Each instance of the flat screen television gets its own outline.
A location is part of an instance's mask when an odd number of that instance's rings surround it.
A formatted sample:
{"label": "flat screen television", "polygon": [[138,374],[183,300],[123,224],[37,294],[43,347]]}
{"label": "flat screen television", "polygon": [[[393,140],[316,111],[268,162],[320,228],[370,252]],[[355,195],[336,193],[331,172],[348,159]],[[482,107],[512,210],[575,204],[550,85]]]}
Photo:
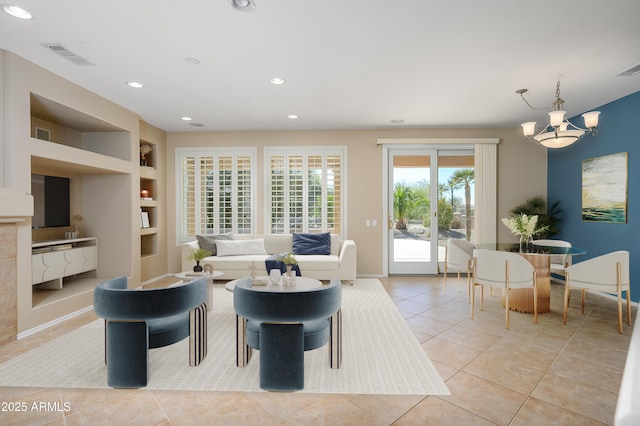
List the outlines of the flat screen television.
{"label": "flat screen television", "polygon": [[70,226],[70,178],[50,176],[35,174],[31,174],[31,193],[34,199],[34,215],[32,219],[32,228],[58,227]]}

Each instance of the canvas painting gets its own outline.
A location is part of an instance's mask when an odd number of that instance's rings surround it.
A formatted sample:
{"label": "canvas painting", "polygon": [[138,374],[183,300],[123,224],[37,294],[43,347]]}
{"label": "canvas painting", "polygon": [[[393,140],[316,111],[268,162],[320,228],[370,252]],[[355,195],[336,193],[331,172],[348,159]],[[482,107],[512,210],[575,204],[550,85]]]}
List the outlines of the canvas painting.
{"label": "canvas painting", "polygon": [[583,160],[582,167],[582,220],[591,222],[626,223],[627,217],[628,153],[624,152],[605,156]]}

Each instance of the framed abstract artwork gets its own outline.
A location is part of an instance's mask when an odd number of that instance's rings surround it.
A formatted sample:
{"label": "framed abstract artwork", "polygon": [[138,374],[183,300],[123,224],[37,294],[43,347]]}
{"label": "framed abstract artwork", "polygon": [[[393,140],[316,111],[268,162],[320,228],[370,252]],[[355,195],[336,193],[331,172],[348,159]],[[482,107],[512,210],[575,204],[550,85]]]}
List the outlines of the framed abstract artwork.
{"label": "framed abstract artwork", "polygon": [[623,152],[605,156],[582,160],[582,220],[590,222],[615,223],[627,223],[628,171],[628,152]]}

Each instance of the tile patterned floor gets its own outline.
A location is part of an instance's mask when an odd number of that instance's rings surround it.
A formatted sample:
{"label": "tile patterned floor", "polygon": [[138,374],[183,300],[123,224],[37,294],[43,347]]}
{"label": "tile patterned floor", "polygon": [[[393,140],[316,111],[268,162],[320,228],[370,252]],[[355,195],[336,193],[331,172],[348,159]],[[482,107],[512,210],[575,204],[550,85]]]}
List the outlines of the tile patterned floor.
{"label": "tile patterned floor", "polygon": [[[477,311],[472,321],[466,291],[449,284],[446,295],[442,295],[442,277],[394,277],[380,279],[450,389],[452,396],[316,395],[285,393],[233,393],[130,390],[23,388],[0,387],[0,424],[51,425],[119,424],[160,425],[218,424],[225,425],[409,425],[589,425],[612,424],[617,396],[632,328],[625,325],[623,335],[617,333],[615,301],[588,294],[585,315],[580,313],[579,307],[571,307],[567,326],[562,325],[562,285],[552,285],[552,312],[540,316],[538,325],[529,314],[511,313],[511,330],[504,328],[504,313],[499,296],[486,297],[484,311]],[[92,313],[88,313],[29,337],[0,347],[0,363],[96,318]],[[22,405],[27,411],[17,411]]]}

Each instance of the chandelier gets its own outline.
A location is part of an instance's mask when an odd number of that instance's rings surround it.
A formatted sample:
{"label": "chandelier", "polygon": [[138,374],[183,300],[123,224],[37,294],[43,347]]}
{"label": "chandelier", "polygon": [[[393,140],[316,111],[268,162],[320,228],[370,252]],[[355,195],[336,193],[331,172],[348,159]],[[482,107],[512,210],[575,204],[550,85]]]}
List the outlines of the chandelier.
{"label": "chandelier", "polygon": [[[586,128],[581,128],[575,125],[565,118],[566,111],[563,110],[564,100],[560,98],[560,80],[558,79],[556,87],[556,99],[552,104],[552,111],[548,113],[551,121],[538,133],[534,135],[536,122],[526,122],[521,124],[524,135],[528,139],[549,148],[562,148],[570,145],[577,141],[588,133],[595,136],[598,132],[595,128],[598,124],[599,111],[593,111],[582,114]],[[533,110],[547,109],[549,108],[535,108],[523,97],[528,89],[520,89],[515,92],[520,95],[526,104]]]}

